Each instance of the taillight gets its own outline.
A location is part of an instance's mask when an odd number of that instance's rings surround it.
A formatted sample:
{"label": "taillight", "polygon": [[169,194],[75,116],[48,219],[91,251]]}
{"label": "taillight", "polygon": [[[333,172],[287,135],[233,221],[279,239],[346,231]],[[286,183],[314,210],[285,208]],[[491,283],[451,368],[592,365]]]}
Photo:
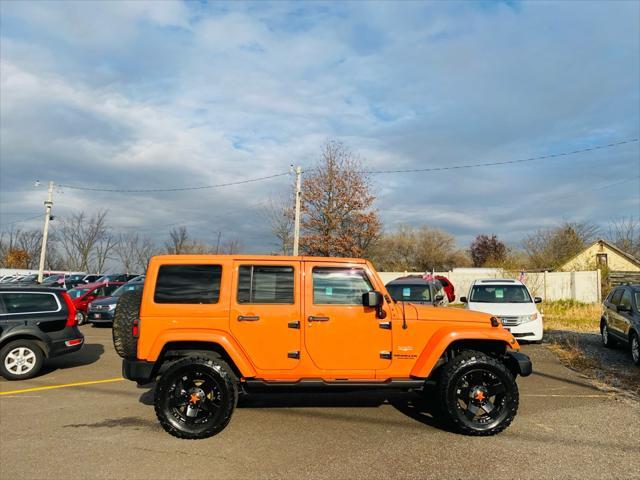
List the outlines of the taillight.
{"label": "taillight", "polygon": [[139,319],[134,319],[132,323],[132,335],[134,338],[138,338],[139,337],[140,321]]}
{"label": "taillight", "polygon": [[66,322],[65,327],[72,327],[77,325],[76,312],[76,308],[73,302],[69,296],[66,292],[62,292],[62,297],[64,300],[68,310],[67,318]]}

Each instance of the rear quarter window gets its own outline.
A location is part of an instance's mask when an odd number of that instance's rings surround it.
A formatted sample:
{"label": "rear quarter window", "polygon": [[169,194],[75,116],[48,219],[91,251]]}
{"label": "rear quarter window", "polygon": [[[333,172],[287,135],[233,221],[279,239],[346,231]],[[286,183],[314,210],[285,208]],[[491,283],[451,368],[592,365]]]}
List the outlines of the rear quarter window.
{"label": "rear quarter window", "polygon": [[160,304],[213,304],[218,302],[220,293],[222,267],[218,265],[163,265],[159,269],[154,292],[154,302]]}
{"label": "rear quarter window", "polygon": [[2,292],[0,296],[4,305],[6,314],[37,313],[41,313],[56,312],[62,309],[54,293],[36,292]]}

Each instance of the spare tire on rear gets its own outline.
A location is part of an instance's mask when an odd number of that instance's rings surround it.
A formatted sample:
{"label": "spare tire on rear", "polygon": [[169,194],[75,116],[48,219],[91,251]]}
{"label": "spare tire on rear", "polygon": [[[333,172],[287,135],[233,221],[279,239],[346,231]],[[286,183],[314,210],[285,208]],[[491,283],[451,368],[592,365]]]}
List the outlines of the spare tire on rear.
{"label": "spare tire on rear", "polygon": [[123,358],[132,359],[136,359],[137,349],[137,338],[133,336],[133,329],[134,321],[139,320],[139,315],[142,296],[142,291],[131,291],[123,293],[117,304],[114,316],[113,325],[113,341],[116,352]]}

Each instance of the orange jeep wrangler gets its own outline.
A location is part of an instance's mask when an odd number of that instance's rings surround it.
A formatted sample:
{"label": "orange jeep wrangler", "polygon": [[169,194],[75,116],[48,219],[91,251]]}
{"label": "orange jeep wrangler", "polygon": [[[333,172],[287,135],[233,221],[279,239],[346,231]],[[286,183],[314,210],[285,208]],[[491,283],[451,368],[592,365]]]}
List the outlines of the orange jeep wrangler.
{"label": "orange jeep wrangler", "polygon": [[151,258],[143,291],[124,293],[116,309],[113,330],[114,347],[123,358],[123,376],[144,385],[157,379],[154,403],[157,416],[165,430],[176,437],[191,439],[211,437],[224,429],[230,420],[240,392],[246,393],[265,388],[286,392],[292,389],[387,389],[416,390],[437,398],[440,411],[457,431],[471,435],[492,435],[505,429],[516,415],[519,399],[515,376],[531,374],[530,358],[518,352],[519,344],[494,316],[460,309],[426,306],[393,300],[371,264],[363,259],[265,256],[258,255],[170,255]]}

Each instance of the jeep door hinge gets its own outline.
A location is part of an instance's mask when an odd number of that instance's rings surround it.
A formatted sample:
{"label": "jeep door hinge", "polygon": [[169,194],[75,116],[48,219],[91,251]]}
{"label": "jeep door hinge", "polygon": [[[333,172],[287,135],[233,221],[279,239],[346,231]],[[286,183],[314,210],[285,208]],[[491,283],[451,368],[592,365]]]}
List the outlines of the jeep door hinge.
{"label": "jeep door hinge", "polygon": [[392,325],[390,321],[386,321],[388,322],[380,322],[379,324],[379,328],[384,329],[392,330]]}
{"label": "jeep door hinge", "polygon": [[288,322],[288,328],[295,329],[300,329],[300,321],[290,321],[292,322]]}
{"label": "jeep door hinge", "polygon": [[287,357],[293,359],[299,359],[300,357],[300,351],[290,351],[292,352],[288,352]]}
{"label": "jeep door hinge", "polygon": [[392,353],[388,351],[384,351],[380,352],[380,358],[385,359],[391,359],[392,357]]}

